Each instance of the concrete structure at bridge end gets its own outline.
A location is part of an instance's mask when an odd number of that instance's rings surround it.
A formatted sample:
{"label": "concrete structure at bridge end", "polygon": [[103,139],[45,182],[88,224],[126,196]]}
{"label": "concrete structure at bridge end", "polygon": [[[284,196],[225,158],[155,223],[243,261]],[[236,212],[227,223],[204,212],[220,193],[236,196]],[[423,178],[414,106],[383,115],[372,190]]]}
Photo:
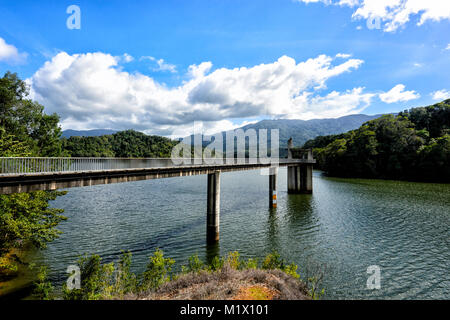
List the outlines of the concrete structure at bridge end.
{"label": "concrete structure at bridge end", "polygon": [[[313,163],[304,163],[294,166],[288,166],[287,174],[288,194],[312,194],[313,188],[312,174],[313,172]],[[288,159],[293,159],[293,142],[291,137],[288,142]],[[303,159],[309,160],[313,160],[312,150],[308,149],[306,153],[302,155]]]}

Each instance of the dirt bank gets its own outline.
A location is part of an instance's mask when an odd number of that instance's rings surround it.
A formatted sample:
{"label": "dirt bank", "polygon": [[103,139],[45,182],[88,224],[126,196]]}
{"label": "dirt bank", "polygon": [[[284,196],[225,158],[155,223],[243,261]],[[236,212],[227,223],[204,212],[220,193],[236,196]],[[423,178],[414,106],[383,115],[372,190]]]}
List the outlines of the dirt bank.
{"label": "dirt bank", "polygon": [[214,272],[202,271],[198,273],[191,273],[179,276],[178,278],[162,285],[156,292],[145,292],[138,294],[131,294],[124,297],[126,299],[155,300],[268,300],[310,300],[307,288],[301,281],[279,270],[265,270],[255,269],[237,270],[225,265],[221,270]]}

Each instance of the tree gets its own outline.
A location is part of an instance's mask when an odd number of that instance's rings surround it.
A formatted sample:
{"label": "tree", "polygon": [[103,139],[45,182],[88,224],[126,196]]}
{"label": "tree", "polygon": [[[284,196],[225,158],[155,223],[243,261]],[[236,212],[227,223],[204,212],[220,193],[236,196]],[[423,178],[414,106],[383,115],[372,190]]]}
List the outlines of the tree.
{"label": "tree", "polygon": [[[55,191],[51,192],[37,191],[37,192],[6,195],[0,195],[0,272],[3,268],[14,272],[18,267],[8,259],[5,259],[5,255],[13,248],[18,248],[27,243],[31,243],[38,248],[45,248],[47,242],[54,240],[60,233],[55,227],[66,218],[60,214],[64,211],[61,209],[50,208],[48,202],[56,199],[56,197],[67,193]],[[27,156],[29,153],[23,143],[15,140],[12,135],[7,135],[4,129],[0,127],[0,157],[9,156]]]}
{"label": "tree", "polygon": [[450,126],[450,99],[427,107],[414,108],[402,112],[397,115],[385,115],[379,118],[366,122],[359,128],[340,135],[334,135],[316,138],[307,142],[304,147],[314,148],[314,152],[318,162],[318,167],[330,175],[348,177],[379,178],[450,182],[449,146]]}
{"label": "tree", "polygon": [[44,107],[38,103],[28,99],[29,92],[26,83],[18,78],[17,74],[7,72],[0,80],[0,127],[4,128],[7,134],[14,136],[16,140],[27,145],[32,156],[60,156],[62,151],[60,138],[61,134],[61,129],[59,126],[59,116],[56,114],[48,115],[44,113]]}
{"label": "tree", "polygon": [[143,133],[132,130],[126,130],[114,134],[95,137],[80,137],[74,136],[67,139],[63,138],[63,150],[71,156],[82,157],[115,157],[134,158],[153,157],[157,158],[164,157],[170,157],[172,149],[178,142],[159,136],[149,136]]}
{"label": "tree", "polygon": [[[0,79],[0,157],[37,156],[58,156],[61,152],[61,143],[59,139],[61,131],[58,125],[59,119],[57,115],[45,115],[42,105],[27,99],[28,91],[26,84],[14,74],[7,72],[4,77]],[[11,249],[22,247],[26,244],[31,244],[38,248],[45,248],[46,244],[56,238],[61,233],[55,228],[65,217],[61,215],[63,209],[50,208],[49,202],[66,193],[56,191],[50,192],[38,191],[38,192],[14,194],[10,195],[0,195],[0,271],[13,271],[17,269],[16,263],[7,257]]]}

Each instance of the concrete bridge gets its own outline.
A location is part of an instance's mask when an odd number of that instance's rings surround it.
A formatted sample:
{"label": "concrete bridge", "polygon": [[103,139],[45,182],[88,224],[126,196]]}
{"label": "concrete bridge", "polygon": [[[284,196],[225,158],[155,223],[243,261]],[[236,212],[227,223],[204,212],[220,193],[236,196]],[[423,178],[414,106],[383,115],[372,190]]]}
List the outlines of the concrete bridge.
{"label": "concrete bridge", "polygon": [[278,166],[288,166],[288,193],[312,193],[312,169],[315,162],[309,149],[301,159],[292,159],[291,144],[290,140],[288,159],[280,159],[277,166],[267,161],[268,159],[227,159],[218,163],[217,159],[193,159],[191,164],[174,165],[172,159],[162,159],[86,158],[23,158],[19,157],[9,158],[0,158],[0,194],[7,194],[27,192],[42,190],[52,190],[106,184],[165,178],[206,174],[207,178],[207,240],[209,244],[219,240],[220,211],[220,173],[268,168],[269,186],[269,207],[276,208]]}

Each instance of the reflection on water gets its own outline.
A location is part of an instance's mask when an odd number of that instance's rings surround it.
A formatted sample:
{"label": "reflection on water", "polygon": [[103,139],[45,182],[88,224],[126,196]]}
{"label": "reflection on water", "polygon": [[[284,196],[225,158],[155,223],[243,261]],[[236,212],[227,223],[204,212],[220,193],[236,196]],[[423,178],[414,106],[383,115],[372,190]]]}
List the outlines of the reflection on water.
{"label": "reflection on water", "polygon": [[219,256],[220,256],[220,243],[218,242],[214,244],[209,244],[206,249],[206,261],[209,265],[210,264],[213,262],[214,257]]}
{"label": "reflection on water", "polygon": [[279,228],[278,221],[277,208],[269,208],[268,210],[267,227],[267,246],[270,252],[274,251],[280,246],[279,239]]}
{"label": "reflection on water", "polygon": [[[186,263],[189,256],[196,253],[204,260],[210,261],[215,255],[237,250],[245,258],[261,258],[275,249],[285,258],[299,265],[299,272],[303,276],[315,267],[326,268],[324,282],[327,298],[343,299],[376,298],[450,298],[449,264],[450,258],[450,185],[368,180],[326,178],[318,172],[314,173],[314,195],[286,195],[286,169],[280,169],[278,180],[278,209],[268,209],[268,178],[257,171],[223,173],[221,181],[221,227],[220,244],[206,247],[206,176],[195,176],[69,189],[69,193],[53,202],[54,207],[64,208],[69,219],[61,224],[60,229],[65,233],[34,260],[39,263],[46,263],[52,268],[51,279],[59,286],[65,279],[65,269],[84,253],[98,253],[107,261],[116,260],[122,249],[133,252],[134,271],[142,272],[151,254],[158,248],[177,261],[176,268]],[[382,274],[381,290],[366,290],[367,267],[371,265],[380,265]]]}

